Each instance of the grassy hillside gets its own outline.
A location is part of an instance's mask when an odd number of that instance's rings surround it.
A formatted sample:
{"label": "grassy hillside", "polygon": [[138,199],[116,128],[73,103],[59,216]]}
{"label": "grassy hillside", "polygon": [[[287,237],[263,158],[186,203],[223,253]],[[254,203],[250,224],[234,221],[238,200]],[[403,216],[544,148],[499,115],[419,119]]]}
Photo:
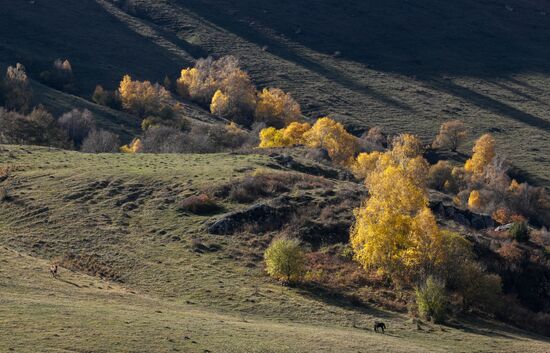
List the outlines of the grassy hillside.
{"label": "grassy hillside", "polygon": [[4,40],[0,47],[0,61],[7,63],[22,61],[36,74],[48,66],[56,57],[70,58],[83,94],[89,94],[97,82],[113,87],[123,73],[130,72],[141,78],[162,80],[165,74],[176,75],[179,69],[201,56],[232,54],[238,56],[259,86],[277,86],[291,92],[302,105],[304,113],[311,117],[330,114],[358,132],[374,125],[380,125],[390,132],[411,131],[427,139],[433,136],[441,122],[453,118],[464,119],[471,127],[474,136],[491,131],[499,141],[503,152],[534,181],[549,185],[550,123],[547,112],[550,99],[547,93],[549,65],[549,5],[541,1],[490,1],[461,0],[451,3],[432,0],[420,4],[398,1],[336,1],[298,2],[198,0],[188,1],[166,0],[159,1],[137,0],[127,14],[107,0],[85,0],[68,4],[58,1],[10,2],[4,5],[0,33]]}
{"label": "grassy hillside", "polygon": [[[359,307],[345,301],[301,288],[283,287],[265,277],[260,258],[272,234],[255,234],[244,231],[233,235],[207,235],[205,227],[215,215],[195,215],[178,210],[179,200],[204,188],[227,183],[257,169],[287,173],[267,155],[244,154],[177,155],[123,154],[96,155],[34,147],[2,146],[0,163],[15,165],[15,171],[2,183],[10,196],[0,203],[0,284],[2,298],[0,325],[0,352],[56,352],[160,352],[173,351],[196,352],[426,352],[546,352],[550,344],[547,339],[493,322],[474,320],[453,321],[446,327],[423,322],[419,327],[409,317],[371,305]],[[58,280],[48,274],[50,259],[64,260]],[[370,329],[374,320],[384,320],[389,328],[387,335],[376,334]],[[220,212],[241,209],[243,205],[227,201]],[[327,179],[334,189],[346,188],[349,182]],[[309,188],[291,191],[317,197],[319,190]],[[103,276],[104,280],[88,276],[86,272]],[[71,266],[80,269],[77,273],[66,269]]]}

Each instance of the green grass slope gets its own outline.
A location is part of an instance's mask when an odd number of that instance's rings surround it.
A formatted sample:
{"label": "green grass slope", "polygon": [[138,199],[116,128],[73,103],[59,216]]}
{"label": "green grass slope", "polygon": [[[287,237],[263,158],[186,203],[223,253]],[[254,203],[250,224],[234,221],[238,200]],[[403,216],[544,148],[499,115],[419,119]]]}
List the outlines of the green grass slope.
{"label": "green grass slope", "polygon": [[[372,306],[361,308],[297,288],[282,287],[266,277],[261,262],[261,255],[269,237],[246,233],[224,236],[206,234],[205,227],[212,217],[194,215],[178,211],[178,201],[206,187],[228,182],[255,170],[275,168],[270,156],[250,154],[171,155],[123,154],[96,155],[36,147],[2,146],[0,164],[14,164],[15,170],[1,185],[9,190],[9,198],[0,204],[0,352],[165,352],[169,351],[200,352],[546,352],[550,344],[547,339],[496,323],[477,320],[456,321],[450,327],[423,323],[420,330],[408,317]],[[61,268],[59,279],[54,279],[48,274],[49,260],[70,255],[87,255],[91,259],[80,273]],[[389,328],[387,335],[376,334],[370,329],[374,320],[384,320]],[[243,206],[226,202],[224,213]],[[92,270],[103,275],[104,280],[84,274]],[[196,252],[197,242],[209,250]],[[335,189],[348,182],[333,181]]]}

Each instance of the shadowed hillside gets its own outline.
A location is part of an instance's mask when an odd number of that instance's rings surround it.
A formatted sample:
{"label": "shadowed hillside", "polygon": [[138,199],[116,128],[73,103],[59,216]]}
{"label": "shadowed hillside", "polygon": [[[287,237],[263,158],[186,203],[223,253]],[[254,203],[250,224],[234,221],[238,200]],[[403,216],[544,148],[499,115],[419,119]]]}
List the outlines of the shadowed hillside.
{"label": "shadowed hillside", "polygon": [[22,61],[35,75],[60,56],[70,58],[82,94],[88,96],[97,82],[112,88],[124,73],[129,72],[140,78],[163,80],[165,73],[175,77],[181,67],[202,56],[232,54],[238,56],[258,86],[275,86],[290,91],[302,105],[303,113],[312,118],[329,113],[358,132],[375,125],[382,126],[389,132],[411,131],[427,139],[435,134],[441,121],[460,118],[471,126],[475,135],[491,131],[502,145],[502,150],[523,172],[524,177],[548,186],[550,163],[550,120],[547,113],[550,97],[547,90],[550,40],[549,5],[541,1],[482,1],[465,0],[454,2],[349,1],[281,2],[257,1],[218,1],[134,0],[134,7],[116,6],[106,0],[88,0],[71,3],[41,0],[34,2],[4,2],[0,32],[3,39],[0,49],[0,61],[7,63]]}

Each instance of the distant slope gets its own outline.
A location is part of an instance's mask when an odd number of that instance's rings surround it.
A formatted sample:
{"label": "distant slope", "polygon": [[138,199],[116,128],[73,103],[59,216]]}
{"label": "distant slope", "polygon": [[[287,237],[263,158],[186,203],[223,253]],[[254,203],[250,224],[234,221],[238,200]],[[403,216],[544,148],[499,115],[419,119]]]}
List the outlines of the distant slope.
{"label": "distant slope", "polygon": [[126,15],[106,0],[87,0],[72,2],[37,0],[33,6],[26,2],[4,2],[0,36],[7,39],[0,44],[0,61],[23,61],[36,72],[57,57],[70,57],[83,91],[88,93],[97,82],[114,86],[122,73],[130,72],[141,78],[161,80],[165,74],[177,75],[178,70],[199,56],[232,54],[239,57],[259,86],[278,86],[291,92],[301,103],[305,113],[313,118],[329,113],[358,132],[375,125],[381,125],[391,132],[411,131],[427,139],[435,134],[441,122],[453,118],[464,119],[472,128],[474,137],[486,132],[495,134],[503,152],[533,181],[550,186],[550,89],[550,4],[542,1],[496,0],[492,1],[462,0],[450,2],[431,0],[420,3],[412,1],[321,1],[135,0],[136,10]]}

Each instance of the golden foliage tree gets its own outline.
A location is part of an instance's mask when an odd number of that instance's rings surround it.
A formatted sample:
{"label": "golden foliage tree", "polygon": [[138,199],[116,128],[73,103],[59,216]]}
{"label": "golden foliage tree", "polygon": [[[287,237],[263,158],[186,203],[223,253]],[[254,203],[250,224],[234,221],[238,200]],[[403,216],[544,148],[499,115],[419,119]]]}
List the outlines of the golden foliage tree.
{"label": "golden foliage tree", "polygon": [[192,68],[182,69],[181,74],[176,83],[176,89],[179,94],[184,97],[195,101],[204,105],[211,104],[212,99],[216,91],[222,87],[222,82],[231,74],[240,70],[238,60],[232,56],[225,56],[216,60],[211,57],[203,59],[199,59]]}
{"label": "golden foliage tree", "polygon": [[468,208],[469,208],[473,210],[479,210],[482,206],[482,201],[480,193],[478,190],[472,190],[469,195],[468,200]]}
{"label": "golden foliage tree", "polygon": [[324,117],[317,120],[310,130],[307,131],[304,135],[304,141],[307,146],[313,148],[321,148],[326,150],[333,161],[340,164],[347,165],[353,163],[353,158],[357,149],[357,141],[355,137],[347,132],[343,125],[327,117]]}
{"label": "golden foliage tree", "polygon": [[142,151],[143,149],[143,145],[140,138],[134,138],[130,144],[121,146],[120,148],[120,152],[125,153],[138,153]]}
{"label": "golden foliage tree", "polygon": [[265,128],[260,131],[260,143],[259,147],[263,148],[282,147],[289,147],[300,144],[304,144],[304,134],[311,129],[311,125],[308,123],[303,123],[293,122],[285,128],[277,129],[273,127]]}
{"label": "golden foliage tree", "polygon": [[356,222],[352,228],[350,237],[356,260],[366,268],[374,268],[387,275],[393,275],[399,278],[410,278],[434,273],[441,270],[444,265],[447,254],[448,234],[440,229],[432,212],[428,207],[428,197],[425,185],[429,167],[424,158],[418,154],[420,150],[418,141],[413,135],[403,137],[394,144],[394,150],[383,153],[359,154],[354,166],[356,172],[366,176],[366,184],[371,195],[355,213]]}
{"label": "golden foliage tree", "polygon": [[475,176],[479,176],[482,175],[485,169],[492,161],[496,154],[495,149],[495,141],[493,137],[489,134],[484,134],[477,140],[473,149],[473,154],[471,158],[465,162],[465,170],[471,173]]}
{"label": "golden foliage tree", "polygon": [[454,152],[458,149],[458,147],[464,143],[468,136],[468,130],[464,122],[459,120],[452,120],[446,122],[441,125],[440,130],[438,134],[435,138],[432,144],[432,147],[437,148],[447,148]]}
{"label": "golden foliage tree", "polygon": [[132,80],[131,75],[125,75],[119,85],[119,92],[122,102],[123,108],[138,115],[139,117],[143,117],[148,114],[158,114],[165,104],[165,101],[171,96],[166,89],[160,85],[152,83],[148,81],[142,81]]}
{"label": "golden foliage tree", "polygon": [[395,158],[399,160],[409,158],[413,158],[422,154],[424,150],[424,147],[420,139],[414,135],[405,133],[398,136],[392,141],[392,153]]}
{"label": "golden foliage tree", "polygon": [[371,173],[376,169],[379,160],[383,153],[376,151],[369,153],[364,152],[359,154],[354,162],[351,167],[353,173],[356,177],[360,179],[364,179]]}
{"label": "golden foliage tree", "polygon": [[227,118],[246,126],[250,125],[253,114],[256,104],[256,94],[255,89],[250,80],[249,76],[244,72],[239,70],[230,74],[221,82],[220,87],[214,94],[210,107],[212,113],[221,117]]}
{"label": "golden foliage tree", "polygon": [[265,89],[258,95],[258,101],[255,112],[255,119],[272,126],[279,127],[285,126],[298,120],[301,115],[301,110],[299,104],[293,99],[291,95],[277,88]]}

